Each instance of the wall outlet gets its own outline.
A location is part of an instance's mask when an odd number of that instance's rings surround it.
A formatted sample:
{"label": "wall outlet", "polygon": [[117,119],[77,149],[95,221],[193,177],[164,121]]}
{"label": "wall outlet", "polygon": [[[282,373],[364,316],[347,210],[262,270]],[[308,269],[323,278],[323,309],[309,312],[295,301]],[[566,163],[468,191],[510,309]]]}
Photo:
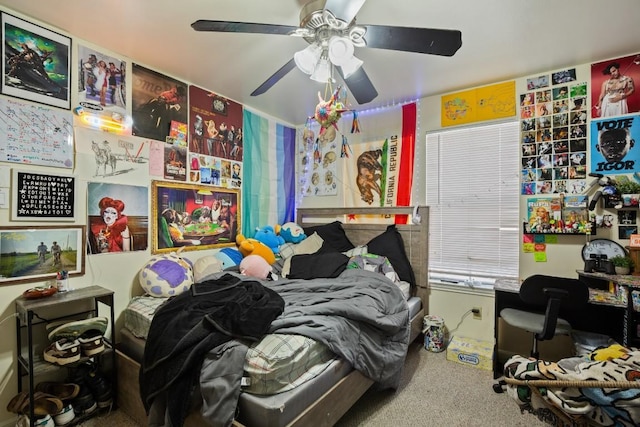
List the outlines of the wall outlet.
{"label": "wall outlet", "polygon": [[481,307],[474,307],[473,309],[472,307],[473,318],[479,320],[483,319],[482,318],[482,311]]}

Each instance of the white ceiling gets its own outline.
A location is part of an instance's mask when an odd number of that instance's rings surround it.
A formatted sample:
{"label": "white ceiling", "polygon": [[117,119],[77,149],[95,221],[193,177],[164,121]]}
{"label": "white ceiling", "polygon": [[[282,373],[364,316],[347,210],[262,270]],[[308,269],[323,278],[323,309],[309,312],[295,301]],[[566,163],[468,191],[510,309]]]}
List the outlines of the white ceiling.
{"label": "white ceiling", "polygon": [[[621,0],[368,0],[357,15],[357,23],[364,24],[456,29],[462,30],[462,47],[453,58],[369,48],[356,48],[356,55],[364,61],[364,67],[379,94],[374,101],[356,108],[366,109],[448,92],[640,52],[640,0]],[[302,124],[317,104],[317,91],[324,91],[324,85],[312,81],[299,70],[294,69],[262,96],[251,97],[250,93],[290,59],[294,52],[308,46],[303,39],[279,35],[195,32],[189,24],[199,19],[224,20],[289,25],[299,25],[299,12],[305,0],[0,0],[0,4],[104,49],[129,58],[140,64],[204,88],[293,124]]]}

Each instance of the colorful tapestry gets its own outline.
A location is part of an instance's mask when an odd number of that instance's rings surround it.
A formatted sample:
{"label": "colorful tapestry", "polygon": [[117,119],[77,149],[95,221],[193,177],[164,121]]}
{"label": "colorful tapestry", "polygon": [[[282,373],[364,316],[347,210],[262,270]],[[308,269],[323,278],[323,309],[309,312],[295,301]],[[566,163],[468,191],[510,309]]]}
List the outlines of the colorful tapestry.
{"label": "colorful tapestry", "polygon": [[242,233],[246,236],[253,237],[256,228],[271,225],[294,221],[295,199],[295,129],[277,123],[273,120],[262,117],[245,109],[243,118],[244,138],[242,204]]}

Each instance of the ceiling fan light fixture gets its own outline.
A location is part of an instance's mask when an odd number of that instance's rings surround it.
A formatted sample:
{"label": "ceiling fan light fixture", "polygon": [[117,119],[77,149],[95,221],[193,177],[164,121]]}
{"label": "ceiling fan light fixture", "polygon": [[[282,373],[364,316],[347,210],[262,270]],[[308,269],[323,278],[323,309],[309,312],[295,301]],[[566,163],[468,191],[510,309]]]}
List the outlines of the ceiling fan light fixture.
{"label": "ceiling fan light fixture", "polygon": [[310,78],[315,81],[322,83],[326,83],[330,81],[332,74],[331,70],[332,65],[329,61],[327,57],[322,56],[319,60]]}
{"label": "ceiling fan light fixture", "polygon": [[353,55],[350,60],[341,65],[341,70],[344,78],[348,78],[354,73],[363,65],[363,61]]}
{"label": "ceiling fan light fixture", "polygon": [[311,44],[304,49],[295,53],[294,56],[294,60],[296,65],[300,70],[306,74],[311,75],[314,71],[319,60],[321,55],[321,47],[315,43]]}
{"label": "ceiling fan light fixture", "polygon": [[330,38],[328,45],[328,54],[329,58],[333,64],[341,66],[349,61],[353,58],[354,46],[350,39],[346,37],[338,36],[334,36]]}

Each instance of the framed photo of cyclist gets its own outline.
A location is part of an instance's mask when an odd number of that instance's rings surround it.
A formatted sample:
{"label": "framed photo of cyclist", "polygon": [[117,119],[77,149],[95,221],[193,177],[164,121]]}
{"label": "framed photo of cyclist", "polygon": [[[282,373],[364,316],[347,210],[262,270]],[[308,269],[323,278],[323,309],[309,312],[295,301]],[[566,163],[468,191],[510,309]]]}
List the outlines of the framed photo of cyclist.
{"label": "framed photo of cyclist", "polygon": [[4,94],[60,108],[70,109],[71,103],[70,95],[71,57],[71,38],[21,19],[9,14],[1,12],[2,57],[7,60],[2,61],[2,76],[0,92]]}
{"label": "framed photo of cyclist", "polygon": [[66,272],[69,277],[85,275],[85,260],[84,256],[86,241],[86,226],[70,226],[53,227],[45,226],[13,227],[0,227],[0,284],[43,281],[57,278],[59,272]]}

